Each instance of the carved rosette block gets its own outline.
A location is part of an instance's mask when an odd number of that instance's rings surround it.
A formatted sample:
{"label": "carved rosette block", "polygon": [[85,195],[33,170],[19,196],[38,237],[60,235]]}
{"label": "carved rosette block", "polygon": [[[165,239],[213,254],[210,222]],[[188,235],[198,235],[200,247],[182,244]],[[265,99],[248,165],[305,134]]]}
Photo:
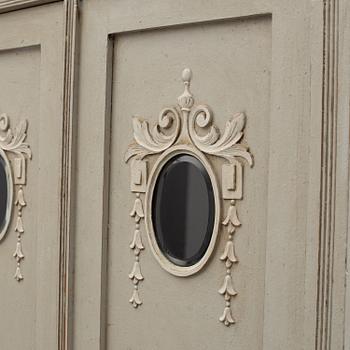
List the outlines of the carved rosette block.
{"label": "carved rosette block", "polygon": [[[246,118],[244,113],[238,113],[232,116],[226,123],[223,134],[213,123],[213,115],[209,107],[205,105],[196,105],[191,90],[192,71],[187,68],[182,71],[182,78],[184,85],[184,92],[179,96],[177,105],[164,108],[160,113],[157,122],[152,128],[148,121],[141,117],[132,117],[134,142],[128,146],[125,156],[125,163],[131,159],[131,191],[137,195],[131,216],[135,218],[135,228],[134,237],[130,247],[135,252],[135,262],[129,277],[133,282],[135,287],[130,303],[136,308],[143,302],[139,299],[138,288],[139,282],[143,280],[139,262],[139,254],[144,248],[141,239],[139,224],[144,215],[140,193],[146,193],[146,213],[149,207],[147,175],[146,157],[155,156],[161,157],[179,149],[192,149],[203,158],[207,155],[221,158],[226,161],[222,166],[222,178],[221,185],[222,199],[231,201],[226,216],[222,224],[227,227],[228,237],[224,250],[220,258],[225,263],[226,273],[223,283],[218,292],[225,298],[225,307],[222,315],[219,319],[227,326],[235,322],[231,312],[231,300],[237,293],[233,286],[231,271],[233,264],[238,262],[234,249],[233,235],[240,222],[238,218],[235,201],[243,198],[243,161],[247,162],[252,167],[253,159],[248,147],[242,140],[244,132]],[[190,274],[176,270],[182,267],[174,266],[167,270],[175,275],[184,277]],[[158,261],[162,261],[157,255],[148,227],[148,235],[150,239],[152,251]],[[219,223],[220,217],[220,210],[216,210],[215,214]],[[150,176],[155,173],[153,168]],[[146,229],[148,221],[146,217]]]}
{"label": "carved rosette block", "polygon": [[31,159],[32,155],[30,147],[25,141],[27,135],[26,133],[28,124],[26,120],[20,122],[14,130],[10,128],[8,116],[5,113],[0,115],[0,147],[4,154],[8,157],[8,154],[12,154],[11,165],[12,168],[13,182],[16,192],[16,196],[15,205],[17,209],[17,213],[15,229],[17,236],[17,241],[15,250],[13,256],[16,260],[16,268],[14,278],[19,282],[24,279],[21,270],[21,262],[25,256],[22,247],[22,236],[25,230],[22,217],[23,209],[27,204],[25,200],[24,191],[24,186],[26,183],[26,160]]}

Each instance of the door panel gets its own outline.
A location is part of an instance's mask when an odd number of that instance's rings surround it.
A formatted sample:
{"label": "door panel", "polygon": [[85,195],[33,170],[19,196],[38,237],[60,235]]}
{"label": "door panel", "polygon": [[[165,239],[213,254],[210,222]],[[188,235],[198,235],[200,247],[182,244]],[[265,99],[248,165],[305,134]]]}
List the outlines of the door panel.
{"label": "door panel", "polygon": [[[2,321],[0,329],[1,345],[3,349],[17,348],[26,349],[54,349],[57,345],[57,328],[58,306],[57,298],[59,261],[58,256],[61,150],[62,94],[63,55],[62,46],[62,35],[63,27],[62,4],[54,4],[0,15],[0,114],[7,113],[10,131],[19,136],[16,127],[26,119],[28,123],[25,141],[30,146],[32,158],[25,157],[26,167],[21,168],[23,178],[27,178],[25,182],[18,179],[17,153],[5,151],[12,165],[12,175],[14,179],[14,199],[20,197],[20,186],[22,186],[25,204],[22,213],[23,233],[14,232],[18,226],[18,206],[13,203],[12,216],[8,231],[0,245],[0,263],[2,267],[0,277],[1,290],[0,307]],[[18,282],[14,278],[17,264],[14,255],[18,241],[17,233],[20,238],[21,250],[24,256],[19,259],[20,274],[17,270]],[[2,130],[1,134],[2,138],[7,130]]]}
{"label": "door panel", "polygon": [[[135,1],[107,2],[92,1],[83,3],[79,92],[78,180],[77,187],[74,336],[74,346],[78,349],[177,349],[181,348],[202,349],[282,349],[310,348],[314,347],[317,274],[317,252],[313,235],[318,229],[318,209],[321,129],[318,118],[320,110],[315,108],[310,115],[312,98],[319,101],[320,84],[311,90],[310,50],[309,33],[311,22],[321,23],[322,15],[318,7],[312,8],[308,1],[293,3],[286,1],[219,1],[216,6],[200,1],[174,3],[169,1],[140,3]],[[208,104],[213,111],[213,122],[223,131],[230,116],[237,112],[245,112],[247,119],[244,136],[254,157],[254,167],[245,166],[243,199],[236,204],[241,225],[235,236],[236,253],[240,262],[232,268],[232,277],[238,293],[230,305],[237,323],[228,328],[218,321],[226,304],[218,291],[225,276],[225,266],[219,259],[226,244],[226,231],[221,226],[212,256],[200,272],[189,277],[176,277],[162,269],[152,251],[147,229],[142,220],[140,226],[144,247],[139,261],[144,279],[137,285],[142,304],[135,310],[129,302],[134,288],[128,276],[136,260],[129,247],[136,225],[130,214],[137,197],[130,190],[130,180],[134,176],[125,160],[125,153],[133,139],[132,116],[141,116],[154,125],[162,108],[175,105],[184,88],[180,73],[187,67],[193,70],[191,88],[196,104]],[[222,161],[208,155],[208,159],[221,186]],[[220,221],[224,220],[230,203],[221,200]],[[312,70],[317,77],[322,71],[322,63],[316,60]],[[149,156],[147,171],[151,172],[158,156]],[[318,52],[322,44],[318,41],[311,47]],[[147,207],[145,196],[141,190],[140,198]]]}
{"label": "door panel", "polygon": [[[132,349],[159,348],[179,349],[184,347],[198,349],[198,339],[215,331],[216,337],[205,338],[205,344],[200,344],[200,349],[212,349],[218,346],[218,338],[222,349],[231,349],[234,343],[243,344],[248,348],[257,348],[262,341],[266,227],[266,207],[264,203],[267,191],[267,167],[269,147],[269,95],[271,55],[271,19],[267,16],[253,19],[204,24],[188,25],[184,27],[118,35],[114,37],[111,148],[108,278],[108,348]],[[224,249],[227,237],[225,226],[221,225],[215,250],[209,262],[200,273],[184,278],[175,277],[164,271],[155,259],[149,247],[140,255],[140,264],[145,280],[140,283],[139,291],[143,304],[135,311],[128,302],[134,289],[127,277],[133,265],[133,252],[128,248],[133,235],[134,223],[129,214],[134,202],[134,193],[130,194],[131,169],[124,161],[124,154],[133,138],[131,117],[137,115],[147,118],[152,125],[157,122],[158,114],[163,107],[177,105],[177,98],[184,91],[180,73],[187,65],[193,72],[191,88],[196,104],[202,103],[209,104],[213,111],[215,124],[223,130],[227,120],[237,112],[244,111],[247,117],[245,137],[257,162],[252,170],[246,165],[244,183],[244,200],[237,204],[242,226],[236,233],[235,244],[240,263],[233,270],[233,278],[238,294],[232,304],[233,313],[238,325],[229,331],[218,321],[224,308],[225,302],[218,292],[226,273],[225,265],[219,259]],[[220,184],[222,161],[215,157],[208,157]],[[144,244],[148,244],[145,225],[141,224],[141,233]],[[223,201],[220,221],[224,220],[228,205]],[[148,158],[148,168],[150,172],[158,156]],[[146,327],[142,326],[148,322],[151,313],[153,321]]]}

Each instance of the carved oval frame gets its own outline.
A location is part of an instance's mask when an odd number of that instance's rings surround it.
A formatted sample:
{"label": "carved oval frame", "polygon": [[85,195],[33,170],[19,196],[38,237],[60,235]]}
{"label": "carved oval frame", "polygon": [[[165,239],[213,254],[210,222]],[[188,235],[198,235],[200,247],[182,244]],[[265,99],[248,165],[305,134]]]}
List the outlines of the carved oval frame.
{"label": "carved oval frame", "polygon": [[[159,157],[152,168],[147,187],[145,201],[145,221],[147,234],[152,252],[162,268],[173,275],[181,277],[186,277],[194,274],[204,267],[211,256],[214,250],[218,235],[220,220],[220,215],[221,207],[219,189],[215,174],[210,163],[202,152],[199,151],[194,147],[187,145],[178,145],[170,148]],[[155,185],[159,175],[163,167],[170,159],[179,154],[187,154],[195,157],[203,164],[209,176],[213,188],[215,207],[214,225],[212,235],[209,244],[205,253],[199,261],[193,265],[184,267],[175,264],[168,259],[162,252],[159,247],[155,236],[152,219],[152,201]]]}
{"label": "carved oval frame", "polygon": [[13,203],[13,181],[11,167],[10,162],[7,156],[4,151],[0,148],[0,156],[4,161],[5,165],[4,167],[7,179],[7,183],[8,197],[6,211],[6,219],[5,224],[1,231],[0,232],[0,241],[5,237],[11,220],[12,215]]}

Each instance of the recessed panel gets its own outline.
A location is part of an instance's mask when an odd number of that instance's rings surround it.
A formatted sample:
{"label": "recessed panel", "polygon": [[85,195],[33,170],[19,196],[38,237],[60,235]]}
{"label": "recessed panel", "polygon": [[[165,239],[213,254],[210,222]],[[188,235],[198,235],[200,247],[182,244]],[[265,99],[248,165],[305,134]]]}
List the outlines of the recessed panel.
{"label": "recessed panel", "polygon": [[59,210],[60,204],[62,119],[63,63],[63,4],[58,2],[53,4],[0,14],[0,83],[1,147],[9,161],[13,182],[13,194],[12,215],[6,234],[0,242],[0,279],[1,291],[0,306],[2,321],[0,329],[1,349],[21,349],[25,350],[57,348],[58,290],[59,263],[58,258],[60,221]]}
{"label": "recessed panel", "polygon": [[[12,218],[5,235],[0,244],[0,282],[2,286],[0,302],[0,309],[6,310],[6,320],[2,324],[0,332],[4,348],[21,347],[23,343],[20,338],[25,339],[26,349],[35,348],[35,324],[33,320],[36,313],[36,299],[37,267],[36,262],[37,250],[36,246],[37,234],[37,222],[35,214],[37,204],[35,191],[39,188],[32,167],[27,169],[28,173],[27,185],[24,192],[28,205],[23,211],[22,221],[26,232],[22,237],[22,251],[25,257],[21,262],[21,272],[25,279],[19,283],[14,278],[17,263],[13,256],[17,242],[17,233],[15,229],[17,222],[17,208],[11,204]],[[10,127],[14,128],[25,119],[30,119],[27,140],[36,154],[38,149],[35,135],[38,126],[40,79],[40,46],[0,51],[0,103],[0,114],[6,113],[9,119]],[[10,164],[15,158],[11,152],[7,152]],[[12,331],[16,327],[21,330],[17,333]]]}
{"label": "recessed panel", "polygon": [[[116,35],[114,39],[112,108],[111,132],[108,263],[108,314],[107,349],[121,348],[144,349],[217,349],[219,343],[222,350],[241,349],[259,349],[262,345],[266,231],[266,202],[268,181],[271,47],[271,18],[267,16],[248,19],[197,24]],[[135,218],[129,216],[138,194],[130,191],[131,172],[129,166],[125,164],[124,155],[133,137],[132,117],[136,116],[142,120],[148,120],[152,126],[158,121],[159,113],[163,108],[176,105],[177,99],[183,92],[181,73],[186,66],[192,69],[191,89],[196,104],[206,104],[211,107],[216,127],[224,132],[227,121],[240,111],[246,114],[244,137],[254,157],[254,168],[244,167],[243,199],[235,203],[241,224],[234,236],[235,250],[239,264],[232,267],[232,279],[238,294],[232,301],[232,311],[237,323],[228,329],[219,320],[225,306],[225,299],[218,293],[226,274],[225,263],[220,260],[228,238],[227,228],[222,224],[231,204],[230,200],[224,201],[220,192],[221,214],[216,244],[210,257],[204,267],[197,273],[185,278],[176,277],[161,267],[152,251],[143,219],[137,225],[144,248],[136,261],[141,268],[143,280],[138,283],[138,292],[143,303],[135,310],[129,302],[133,287],[129,278],[135,259],[134,252],[129,248],[135,233]],[[208,156],[208,161],[218,182],[222,179],[222,160]],[[147,159],[147,169],[151,172],[159,156],[151,154]],[[186,262],[187,257],[181,249],[176,250],[177,240],[170,254],[182,258]],[[144,194],[140,190],[140,197],[144,204]],[[170,207],[175,203],[167,201],[166,205]],[[202,252],[197,245],[193,251]],[[203,203],[203,212],[208,209]],[[206,242],[206,235],[200,238]],[[181,214],[182,207],[176,214]]]}

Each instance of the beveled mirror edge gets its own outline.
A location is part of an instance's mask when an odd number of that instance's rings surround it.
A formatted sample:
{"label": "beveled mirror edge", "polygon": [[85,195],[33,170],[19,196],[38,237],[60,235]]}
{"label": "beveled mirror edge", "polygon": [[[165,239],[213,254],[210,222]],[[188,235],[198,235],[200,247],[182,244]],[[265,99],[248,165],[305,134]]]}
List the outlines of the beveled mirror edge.
{"label": "beveled mirror edge", "polygon": [[3,160],[4,162],[4,169],[6,174],[8,195],[6,210],[5,222],[4,226],[0,232],[0,242],[5,238],[8,231],[9,225],[11,221],[13,206],[13,180],[11,167],[10,162],[5,152],[0,148],[0,156]]}
{"label": "beveled mirror edge", "polygon": [[[166,151],[158,158],[151,171],[146,191],[145,202],[145,220],[147,235],[152,252],[158,262],[163,269],[172,274],[179,277],[185,277],[190,276],[200,271],[210,258],[214,250],[216,243],[219,230],[221,205],[219,189],[217,179],[211,166],[205,155],[190,145],[181,145],[181,144],[171,148]],[[162,252],[156,240],[152,219],[152,200],[155,186],[159,173],[167,162],[174,157],[181,154],[186,154],[194,156],[196,158],[202,163],[208,174],[213,188],[214,198],[215,212],[213,230],[209,244],[204,255],[198,262],[190,266],[179,266],[170,261]]]}

